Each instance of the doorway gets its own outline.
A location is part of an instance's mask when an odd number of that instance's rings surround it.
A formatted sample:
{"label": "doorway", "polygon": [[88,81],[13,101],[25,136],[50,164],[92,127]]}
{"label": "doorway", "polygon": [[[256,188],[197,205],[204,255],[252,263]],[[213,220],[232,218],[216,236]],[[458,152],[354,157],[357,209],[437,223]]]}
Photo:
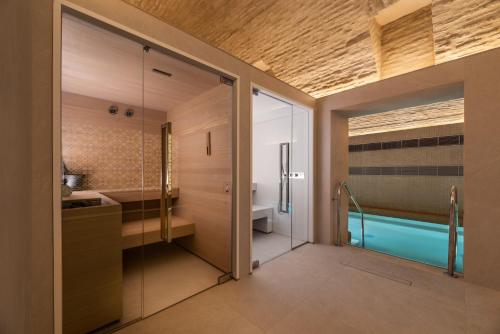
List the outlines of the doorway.
{"label": "doorway", "polygon": [[160,48],[135,41],[65,12],[62,19],[62,115],[61,140],[63,167],[61,171],[62,197],[63,333],[109,332],[149,316],[231,278],[232,270],[233,136],[233,79],[196,64],[188,63]]}
{"label": "doorway", "polygon": [[[414,106],[349,118],[349,174],[346,184],[351,194],[348,218],[348,243],[353,246],[367,249],[442,268],[448,268],[451,263],[455,272],[463,272],[464,243],[463,209],[464,197],[464,97],[444,99]],[[450,233],[450,220],[456,223],[454,259],[450,259],[449,237]]]}
{"label": "doorway", "polygon": [[255,267],[306,243],[309,241],[310,201],[310,173],[311,169],[310,144],[310,120],[311,114],[309,110],[280,98],[264,90],[254,89],[253,93],[252,124],[252,195],[253,200],[252,215],[252,262]]}

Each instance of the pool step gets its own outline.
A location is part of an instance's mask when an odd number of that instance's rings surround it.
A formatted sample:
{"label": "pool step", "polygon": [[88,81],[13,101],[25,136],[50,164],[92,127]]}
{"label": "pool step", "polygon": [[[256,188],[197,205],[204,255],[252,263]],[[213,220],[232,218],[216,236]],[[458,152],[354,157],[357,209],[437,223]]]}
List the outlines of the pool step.
{"label": "pool step", "polygon": [[356,246],[360,246],[361,243],[360,240],[356,239],[351,239],[351,245]]}

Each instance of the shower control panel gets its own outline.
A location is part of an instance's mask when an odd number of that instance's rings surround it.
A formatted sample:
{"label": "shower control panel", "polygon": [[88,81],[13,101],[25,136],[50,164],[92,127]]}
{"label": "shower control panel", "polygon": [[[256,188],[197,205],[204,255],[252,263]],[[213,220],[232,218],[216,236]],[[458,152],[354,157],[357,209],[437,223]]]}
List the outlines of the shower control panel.
{"label": "shower control panel", "polygon": [[290,172],[289,178],[292,179],[304,179],[305,177],[305,173],[303,172]]}

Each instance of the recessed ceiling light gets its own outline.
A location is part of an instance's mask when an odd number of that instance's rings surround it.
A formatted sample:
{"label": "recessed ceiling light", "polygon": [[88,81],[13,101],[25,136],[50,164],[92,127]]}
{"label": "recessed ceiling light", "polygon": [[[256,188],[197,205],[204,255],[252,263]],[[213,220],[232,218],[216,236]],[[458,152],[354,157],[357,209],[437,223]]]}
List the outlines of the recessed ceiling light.
{"label": "recessed ceiling light", "polygon": [[151,70],[155,73],[156,73],[166,76],[171,77],[172,75],[171,73],[155,68],[154,68]]}

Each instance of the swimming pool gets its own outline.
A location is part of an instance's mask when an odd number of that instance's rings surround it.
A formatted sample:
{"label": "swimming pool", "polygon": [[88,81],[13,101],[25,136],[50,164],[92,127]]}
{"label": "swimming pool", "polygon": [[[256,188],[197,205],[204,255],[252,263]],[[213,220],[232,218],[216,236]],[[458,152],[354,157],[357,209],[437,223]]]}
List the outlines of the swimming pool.
{"label": "swimming pool", "polygon": [[[423,263],[444,268],[447,268],[448,250],[448,226],[439,224],[375,215],[365,214],[365,248]],[[361,247],[361,215],[356,212],[349,212],[348,228],[351,233],[351,245]],[[455,268],[457,272],[463,272],[463,227],[458,227],[457,254]]]}

